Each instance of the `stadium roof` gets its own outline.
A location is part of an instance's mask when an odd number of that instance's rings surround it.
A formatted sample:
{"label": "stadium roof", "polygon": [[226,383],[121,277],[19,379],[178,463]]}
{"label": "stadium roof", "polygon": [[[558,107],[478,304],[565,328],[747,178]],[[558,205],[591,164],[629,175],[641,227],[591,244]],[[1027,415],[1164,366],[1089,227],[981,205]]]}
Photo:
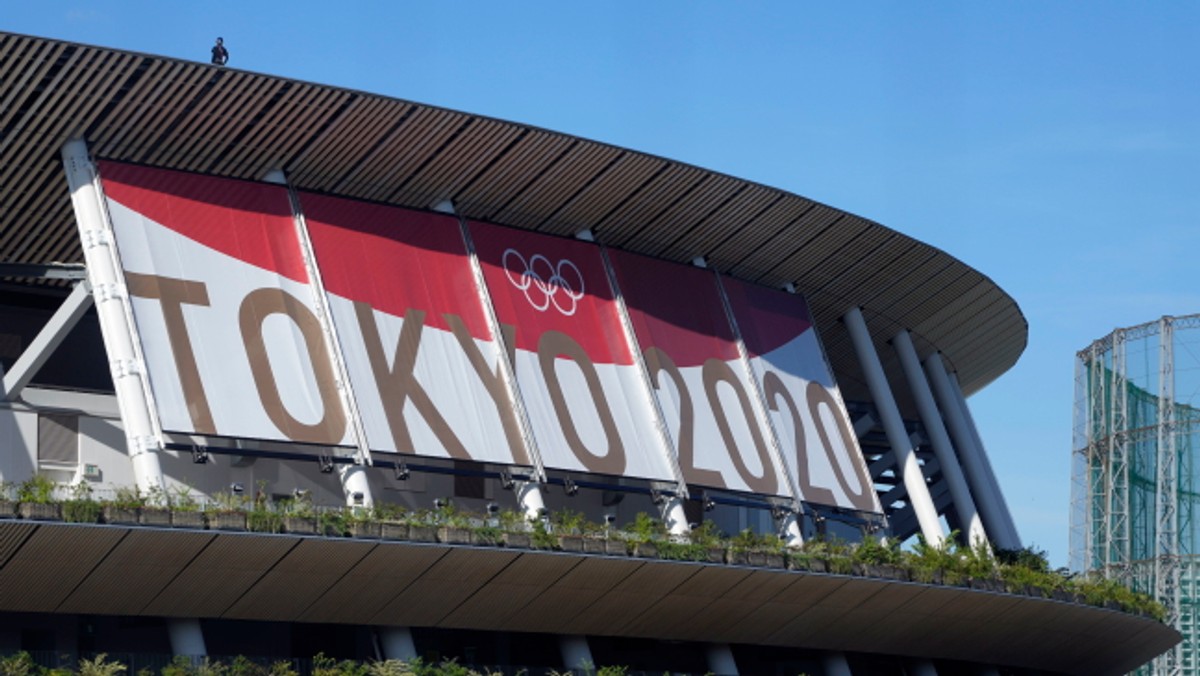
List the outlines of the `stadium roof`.
{"label": "stadium roof", "polygon": [[[904,383],[897,357],[884,343],[903,327],[911,330],[921,354],[940,349],[969,395],[1012,367],[1027,343],[1028,324],[1014,300],[987,277],[940,250],[874,222],[785,191],[675,161],[543,129],[372,94],[187,61],[0,32],[0,234],[0,263],[81,262],[82,257],[58,150],[67,139],[83,136],[97,157],[245,179],[258,179],[280,168],[298,188],[423,209],[450,198],[465,217],[567,236],[588,228],[606,245],[686,263],[701,255],[720,272],[776,288],[792,282],[808,299],[845,398],[870,400],[841,315],[852,305],[862,306],[892,382]],[[905,387],[895,387],[903,410],[914,413]]]}

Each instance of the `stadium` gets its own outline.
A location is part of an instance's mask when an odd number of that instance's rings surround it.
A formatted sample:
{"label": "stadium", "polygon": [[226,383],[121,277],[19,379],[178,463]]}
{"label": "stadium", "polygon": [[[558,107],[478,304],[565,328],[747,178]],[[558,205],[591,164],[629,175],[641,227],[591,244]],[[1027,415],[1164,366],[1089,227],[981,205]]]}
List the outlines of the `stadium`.
{"label": "stadium", "polygon": [[[1022,544],[964,400],[1014,366],[1029,332],[1017,303],[982,273],[936,248],[871,221],[794,194],[674,161],[529,126],[367,93],[120,50],[0,33],[0,253],[1,477],[18,503],[0,523],[0,652],[127,655],[133,669],[169,655],[376,659],[433,655],[506,669],[621,664],[633,669],[698,673],[1123,673],[1177,644],[1175,629],[1136,613],[997,589],[805,569],[725,555],[709,560],[678,560],[607,545],[609,529],[625,531],[652,514],[677,542],[710,523],[725,533],[756,532],[787,541],[961,538],[1011,551]],[[436,538],[319,532],[276,526],[222,525],[217,506],[344,505],[352,515],[385,508],[529,516],[535,528],[573,512],[604,526],[600,549],[496,545],[445,531]],[[80,507],[100,495],[114,507],[131,494],[148,499],[130,514],[78,520],[40,507]],[[207,520],[186,522],[184,502],[209,506]]]}

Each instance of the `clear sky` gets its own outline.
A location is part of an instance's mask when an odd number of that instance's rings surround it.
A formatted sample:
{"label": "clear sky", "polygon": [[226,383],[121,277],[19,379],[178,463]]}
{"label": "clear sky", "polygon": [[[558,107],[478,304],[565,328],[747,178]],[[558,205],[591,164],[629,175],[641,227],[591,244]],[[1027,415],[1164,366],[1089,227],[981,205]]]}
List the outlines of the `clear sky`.
{"label": "clear sky", "polygon": [[1074,353],[1116,327],[1200,311],[1200,189],[1200,2],[645,2],[250,2],[74,1],[6,2],[0,29],[206,62],[215,36],[224,36],[232,67],[348,87],[540,126],[672,158],[778,187],[865,216],[944,250],[992,278],[1017,300],[1030,324],[1029,345],[1016,367],[970,401],[1024,541],[1048,550],[1053,565],[1067,564]]}

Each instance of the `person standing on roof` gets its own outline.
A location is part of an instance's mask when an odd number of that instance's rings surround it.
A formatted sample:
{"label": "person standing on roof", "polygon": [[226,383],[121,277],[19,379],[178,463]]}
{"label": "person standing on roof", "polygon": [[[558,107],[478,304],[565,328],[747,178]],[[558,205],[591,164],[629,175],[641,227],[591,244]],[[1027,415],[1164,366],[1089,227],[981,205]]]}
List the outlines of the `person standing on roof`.
{"label": "person standing on roof", "polygon": [[228,59],[228,50],[223,46],[223,37],[218,37],[215,44],[212,48],[212,65],[224,66]]}

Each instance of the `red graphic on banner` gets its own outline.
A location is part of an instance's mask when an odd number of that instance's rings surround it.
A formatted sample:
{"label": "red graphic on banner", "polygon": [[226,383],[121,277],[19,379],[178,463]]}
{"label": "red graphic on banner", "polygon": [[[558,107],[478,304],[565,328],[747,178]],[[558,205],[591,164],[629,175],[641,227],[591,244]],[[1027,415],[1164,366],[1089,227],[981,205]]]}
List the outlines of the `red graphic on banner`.
{"label": "red graphic on banner", "polygon": [[375,310],[402,317],[411,307],[425,312],[425,325],[449,331],[444,314],[460,316],[473,337],[491,340],[491,335],[477,295],[458,220],[451,216],[312,194],[302,193],[301,200],[312,243],[321,267],[323,281],[328,292],[353,301],[368,303]]}
{"label": "red graphic on banner", "polygon": [[480,259],[499,322],[516,327],[516,348],[537,353],[539,339],[547,331],[558,331],[569,336],[581,345],[594,362],[630,365],[633,360],[621,327],[617,308],[598,247],[588,242],[554,237],[480,223],[472,222],[470,226],[476,251]]}
{"label": "red graphic on banner", "polygon": [[715,275],[710,271],[695,267],[681,265],[619,251],[611,251],[610,255],[627,308],[642,350],[656,347],[669,354],[678,367],[701,366],[710,358],[726,361],[736,360],[738,356],[732,333],[718,290]]}
{"label": "red graphic on banner", "polygon": [[287,191],[281,186],[243,181],[179,172],[172,172],[103,160],[99,165],[107,197],[196,242],[247,263],[276,273],[295,281],[306,282],[308,278],[298,242]]}
{"label": "red graphic on banner", "polygon": [[754,357],[770,353],[812,328],[812,321],[807,304],[803,296],[779,291],[725,277],[723,284],[736,318],[740,333],[749,356]]}

